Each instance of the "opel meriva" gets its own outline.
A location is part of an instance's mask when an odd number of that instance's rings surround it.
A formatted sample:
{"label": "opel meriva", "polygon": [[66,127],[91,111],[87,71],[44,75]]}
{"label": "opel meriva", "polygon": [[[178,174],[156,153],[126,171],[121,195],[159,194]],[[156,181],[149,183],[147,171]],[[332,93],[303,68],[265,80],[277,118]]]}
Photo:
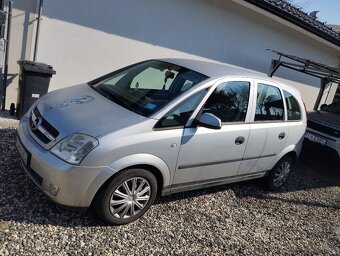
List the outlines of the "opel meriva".
{"label": "opel meriva", "polygon": [[75,207],[85,207],[94,206],[100,217],[110,224],[126,224],[139,218],[146,212],[157,196],[245,180],[263,177],[270,189],[277,189],[285,182],[300,152],[306,125],[306,116],[300,94],[296,89],[276,82],[256,72],[223,64],[181,59],[165,59],[144,61],[105,75],[88,83],[51,92],[36,102],[21,120],[18,129],[17,147],[25,170],[34,183],[52,200],[61,205]]}

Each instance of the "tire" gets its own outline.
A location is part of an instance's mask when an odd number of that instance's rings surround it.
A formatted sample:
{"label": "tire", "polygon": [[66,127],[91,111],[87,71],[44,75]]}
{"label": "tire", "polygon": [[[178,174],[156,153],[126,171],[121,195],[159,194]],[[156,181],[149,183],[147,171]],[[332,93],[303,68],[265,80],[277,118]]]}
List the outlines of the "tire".
{"label": "tire", "polygon": [[282,187],[285,182],[289,176],[293,168],[293,162],[291,157],[286,155],[279,161],[269,173],[267,177],[265,179],[265,185],[271,190],[277,190]]}
{"label": "tire", "polygon": [[157,181],[154,175],[149,171],[142,169],[127,169],[114,176],[97,194],[94,204],[95,209],[100,218],[105,222],[112,225],[121,225],[130,223],[138,219],[145,214],[145,213],[153,203],[157,194]]}

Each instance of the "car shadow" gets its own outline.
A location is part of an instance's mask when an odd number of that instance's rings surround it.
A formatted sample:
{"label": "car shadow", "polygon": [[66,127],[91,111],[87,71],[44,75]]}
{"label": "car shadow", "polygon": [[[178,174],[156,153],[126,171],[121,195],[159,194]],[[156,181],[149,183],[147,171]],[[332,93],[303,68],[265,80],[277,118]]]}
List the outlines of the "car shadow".
{"label": "car shadow", "polygon": [[[79,226],[83,227],[102,226],[106,226],[96,215],[92,208],[85,211],[76,211],[62,208],[49,200],[31,181],[25,173],[21,165],[20,159],[15,147],[15,130],[11,129],[0,129],[0,223],[4,221],[11,221],[44,225],[49,225],[65,227],[75,227]],[[278,192],[271,192],[263,188],[260,180],[247,181],[204,189],[180,193],[159,198],[155,202],[159,207],[175,201],[198,197],[226,191],[232,192],[236,200],[242,200],[245,198],[254,198],[265,201],[272,200],[285,203],[325,208],[340,209],[340,202],[322,203],[324,202],[315,202],[305,196],[301,197],[298,195],[292,199],[288,199],[281,195],[287,193],[303,191],[314,189],[340,186],[340,173],[337,167],[329,163],[325,164],[322,159],[317,159],[314,155],[302,154],[296,168],[285,185]]]}

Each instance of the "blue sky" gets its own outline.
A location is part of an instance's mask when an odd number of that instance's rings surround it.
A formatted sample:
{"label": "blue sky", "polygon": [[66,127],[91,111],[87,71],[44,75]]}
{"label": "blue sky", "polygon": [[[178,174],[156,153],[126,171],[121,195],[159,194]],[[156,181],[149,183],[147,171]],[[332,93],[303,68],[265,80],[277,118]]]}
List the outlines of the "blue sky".
{"label": "blue sky", "polygon": [[313,11],[320,11],[317,15],[318,19],[319,20],[328,24],[340,25],[340,0],[291,0],[291,3],[292,2],[299,6],[303,8],[304,11],[309,13]]}

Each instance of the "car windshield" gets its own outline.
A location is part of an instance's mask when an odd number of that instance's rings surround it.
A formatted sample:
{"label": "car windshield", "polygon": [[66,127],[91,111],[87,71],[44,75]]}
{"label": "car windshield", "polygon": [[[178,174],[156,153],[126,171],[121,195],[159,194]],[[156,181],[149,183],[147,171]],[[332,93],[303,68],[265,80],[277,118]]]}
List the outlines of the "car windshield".
{"label": "car windshield", "polygon": [[200,82],[208,78],[207,76],[192,70],[177,65],[162,61],[152,60],[133,65],[114,72],[89,83],[89,85],[99,93],[116,103],[134,112],[147,117],[153,114],[162,108],[171,101]]}
{"label": "car windshield", "polygon": [[335,101],[337,102],[334,102],[331,104],[323,108],[322,110],[325,111],[337,114],[340,114],[340,101]]}

